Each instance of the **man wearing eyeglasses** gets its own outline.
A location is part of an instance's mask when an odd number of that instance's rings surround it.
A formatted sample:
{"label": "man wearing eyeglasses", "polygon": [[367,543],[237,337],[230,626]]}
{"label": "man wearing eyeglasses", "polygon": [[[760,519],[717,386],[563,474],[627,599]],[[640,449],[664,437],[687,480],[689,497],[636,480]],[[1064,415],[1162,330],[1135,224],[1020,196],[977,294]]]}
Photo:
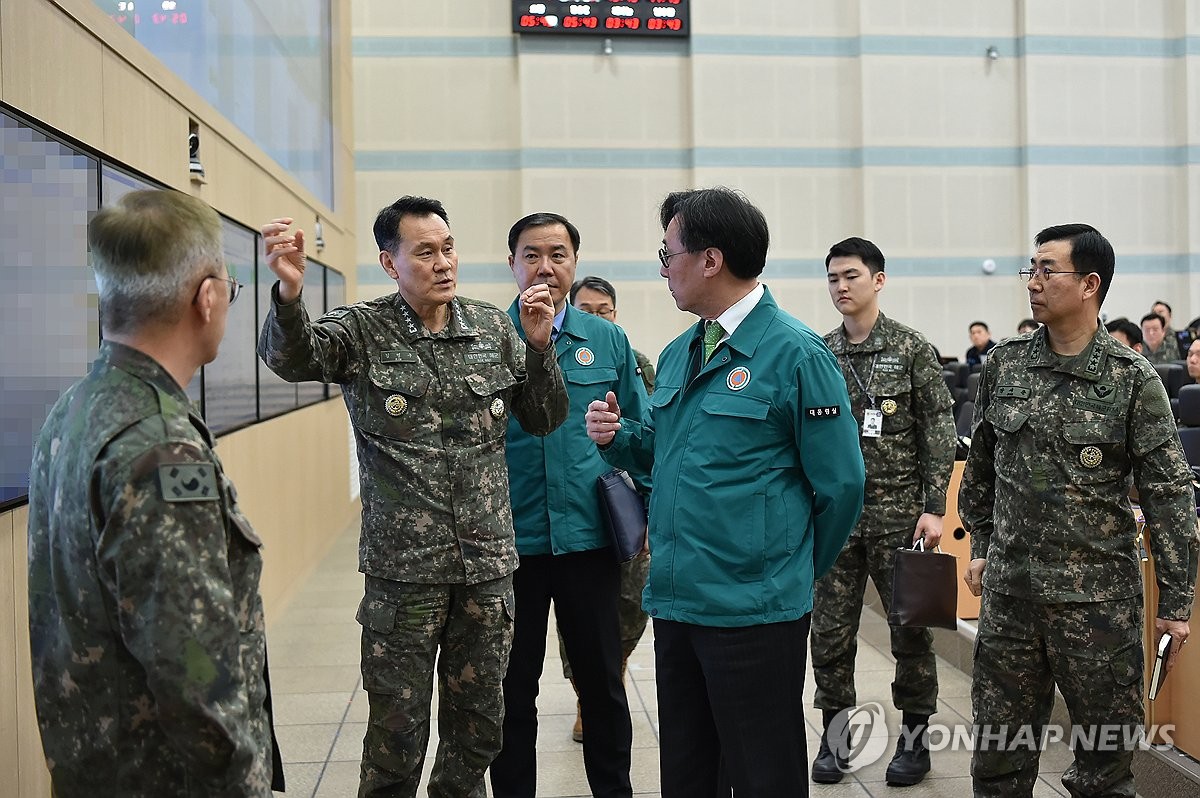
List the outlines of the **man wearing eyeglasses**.
{"label": "man wearing eyeglasses", "polygon": [[[648,617],[641,604],[649,566],[649,552],[644,551],[622,565],[618,603],[622,656],[621,673],[625,675],[628,660],[644,633]],[[569,299],[572,306],[582,311],[602,318],[615,324],[617,320],[616,291],[611,282],[596,276],[587,276],[578,280],[572,285]],[[637,350],[632,350],[637,366],[637,371],[649,396],[653,391],[655,370],[652,363],[646,355]],[[565,647],[559,633],[559,649],[565,677],[574,683],[573,673]],[[583,742],[582,716],[577,701],[577,714],[571,736],[575,742]]]}
{"label": "man wearing eyeglasses", "polygon": [[1033,317],[1044,326],[1033,334],[1005,340],[992,351],[980,380],[972,439],[959,496],[959,512],[971,535],[971,561],[964,578],[974,595],[982,595],[972,683],[972,704],[976,733],[972,772],[975,796],[1030,796],[1038,776],[1040,728],[1049,721],[1056,685],[1063,695],[1080,743],[1061,782],[1075,796],[1134,796],[1131,761],[1143,715],[1142,580],[1128,495],[1131,482],[1139,490],[1159,593],[1154,628],[1176,640],[1169,667],[1188,638],[1197,567],[1197,531],[1191,476],[1174,424],[1168,397],[1151,364],[1102,330],[1097,317],[1114,275],[1115,257],[1110,243],[1092,226],[1072,223],[1040,231],[1030,269],[1023,271]]}
{"label": "man wearing eyeglasses", "polygon": [[[278,278],[257,350],[267,365],[288,381],[317,380],[340,383],[357,445],[363,505],[359,568],[365,575],[365,594],[356,618],[362,626],[361,671],[370,706],[360,773],[359,796],[416,795],[429,738],[434,675],[439,679],[439,745],[428,789],[437,798],[483,798],[484,774],[502,745],[503,681],[513,637],[513,574],[517,564],[504,451],[510,416],[532,435],[544,436],[564,422],[568,401],[551,342],[553,308],[549,286],[537,282],[520,291],[512,320],[494,305],[457,296],[457,251],[444,206],[437,200],[407,195],[378,211],[373,228],[381,266],[398,287],[394,294],[332,310],[311,324],[301,297],[306,260],[303,230],[291,231],[292,218],[275,219],[261,228],[268,265]],[[513,321],[521,323],[526,340],[518,336]]]}
{"label": "man wearing eyeglasses", "polygon": [[239,284],[225,271],[219,216],[201,200],[173,191],[135,191],[99,211],[88,225],[89,250],[99,289],[103,340],[93,371],[56,402],[38,439],[31,470],[29,521],[29,628],[36,709],[55,796],[196,794],[269,798],[273,787],[283,790],[283,774],[271,726],[262,602],[258,592],[262,545],[238,507],[235,492],[215,454],[213,437],[184,392],[197,370],[215,359]]}
{"label": "man wearing eyeglasses", "polygon": [[719,786],[741,798],[775,798],[808,795],[803,688],[814,579],[831,567],[860,514],[865,470],[844,382],[836,360],[820,336],[781,309],[758,277],[765,267],[770,233],[763,213],[738,192],[717,188],[671,193],[662,204],[659,215],[665,232],[659,269],[678,307],[701,318],[662,351],[648,419],[625,416],[612,392],[588,406],[587,429],[610,464],[654,472],[649,528],[652,559],[644,606],[653,618],[660,731],[661,795],[665,798],[717,796]]}

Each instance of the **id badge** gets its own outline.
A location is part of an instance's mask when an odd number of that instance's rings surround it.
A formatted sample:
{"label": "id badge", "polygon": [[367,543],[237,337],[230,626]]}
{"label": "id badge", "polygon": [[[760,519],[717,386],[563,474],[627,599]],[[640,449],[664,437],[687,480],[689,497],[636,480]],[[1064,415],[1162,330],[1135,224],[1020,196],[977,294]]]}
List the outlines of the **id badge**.
{"label": "id badge", "polygon": [[882,432],[883,414],[879,409],[866,409],[862,427],[862,433],[863,437],[867,437],[876,438],[881,437]]}

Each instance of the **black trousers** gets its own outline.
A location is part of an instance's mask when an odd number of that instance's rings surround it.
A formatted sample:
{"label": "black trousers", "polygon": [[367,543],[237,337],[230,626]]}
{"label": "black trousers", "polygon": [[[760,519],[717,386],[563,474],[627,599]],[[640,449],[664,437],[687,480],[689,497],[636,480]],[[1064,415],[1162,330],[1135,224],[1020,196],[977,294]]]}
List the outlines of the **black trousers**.
{"label": "black trousers", "polygon": [[807,615],[795,621],[735,628],[708,627],[654,619],[656,679],[659,706],[661,798],[704,798],[729,794],[730,785],[737,798],[792,798],[809,795],[803,695],[807,638],[811,617]]}
{"label": "black trousers", "polygon": [[557,555],[522,556],[514,578],[516,624],[508,671],[503,684],[505,708],[502,750],[490,767],[494,798],[535,798],[536,787],[537,696],[545,655],[549,606],[554,601],[556,620],[573,669],[585,733],[583,747],[585,769],[592,794],[598,798],[629,798],[632,794],[630,775],[632,731],[627,699],[620,671],[622,658],[618,613],[619,567],[608,549]]}

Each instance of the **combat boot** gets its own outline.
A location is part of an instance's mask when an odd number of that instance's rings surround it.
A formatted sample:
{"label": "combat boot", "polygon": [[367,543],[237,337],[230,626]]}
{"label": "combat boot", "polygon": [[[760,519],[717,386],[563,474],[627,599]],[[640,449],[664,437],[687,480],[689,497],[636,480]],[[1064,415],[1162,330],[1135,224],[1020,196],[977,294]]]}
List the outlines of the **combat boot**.
{"label": "combat boot", "polygon": [[831,738],[830,729],[831,722],[840,713],[830,710],[823,710],[823,729],[818,753],[812,764],[811,777],[816,784],[832,784],[841,782],[848,767],[848,727],[843,724],[841,730]]}
{"label": "combat boot", "polygon": [[927,731],[929,716],[905,713],[903,715],[901,733],[894,756],[886,769],[885,780],[889,786],[910,786],[920,783],[931,769],[930,754],[927,743]]}
{"label": "combat boot", "polygon": [[580,702],[578,696],[578,688],[572,676],[570,682],[577,696],[577,712],[571,735],[574,742],[579,743],[583,743],[583,729]]}

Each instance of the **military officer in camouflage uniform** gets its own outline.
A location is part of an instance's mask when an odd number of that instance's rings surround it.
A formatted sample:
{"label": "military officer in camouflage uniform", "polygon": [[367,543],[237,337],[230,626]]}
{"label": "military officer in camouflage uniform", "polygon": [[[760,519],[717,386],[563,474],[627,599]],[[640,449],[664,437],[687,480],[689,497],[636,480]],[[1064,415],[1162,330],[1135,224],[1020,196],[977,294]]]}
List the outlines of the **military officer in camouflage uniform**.
{"label": "military officer in camouflage uniform", "polygon": [[200,200],[170,191],[140,191],[97,213],[88,226],[88,239],[99,290],[104,339],[90,375],[69,389],[52,409],[37,442],[31,472],[29,520],[29,625],[36,709],[55,796],[269,796],[284,785],[271,730],[262,603],[258,592],[262,544],[237,506],[236,494],[215,454],[213,437],[187,398],[185,388],[198,369],[215,358],[239,284],[228,275],[223,259],[220,217]]}
{"label": "military officer in camouflage uniform", "polygon": [[361,769],[360,796],[415,796],[427,746],[435,664],[440,684],[439,748],[428,791],[434,798],[484,796],[483,774],[500,748],[503,715],[502,686],[512,639],[513,613],[512,574],[517,565],[504,452],[510,413],[532,435],[546,435],[564,421],[568,399],[550,341],[554,311],[546,285],[532,285],[519,296],[519,317],[529,344],[522,342],[507,315],[492,305],[456,296],[457,253],[442,203],[425,198],[403,197],[380,211],[373,226],[381,264],[399,288],[394,294],[334,310],[310,324],[300,298],[305,260],[303,231],[289,232],[290,219],[278,219],[262,227],[269,265],[278,277],[258,353],[273,371],[291,381],[317,380],[340,383],[357,442],[363,511],[359,561],[367,586],[357,617],[362,626],[362,674],[371,707]]}
{"label": "military officer in camouflage uniform", "polygon": [[[816,684],[815,706],[822,710],[825,731],[811,771],[814,782],[835,783],[842,780],[849,750],[844,722],[830,729],[838,713],[856,704],[854,673],[857,634],[867,577],[871,577],[886,609],[891,603],[893,566],[897,550],[923,538],[927,549],[939,544],[956,444],[950,397],[931,344],[918,332],[887,317],[880,311],[878,297],[886,282],[884,255],[873,242],[853,237],[831,246],[826,262],[829,293],[844,323],[824,337],[841,366],[860,433],[860,442],[867,475],[862,516],[831,570],[816,582],[812,623],[811,652]],[[891,627],[891,651],[897,662],[892,690],[894,704],[903,714],[903,725],[895,754],[885,776],[890,784],[909,785],[920,782],[931,767],[924,732],[937,706],[937,677],[930,629]]]}
{"label": "military officer in camouflage uniform", "polygon": [[[641,604],[649,568],[649,552],[646,550],[620,566],[621,579],[618,606],[622,653],[622,675],[627,671],[627,662],[642,637],[649,618]],[[605,279],[594,276],[586,276],[572,284],[569,300],[573,307],[616,323],[617,315],[615,288]],[[655,367],[646,355],[637,350],[633,350],[638,372],[648,395],[653,394]],[[559,649],[565,678],[572,679],[572,671],[560,634]],[[582,719],[577,705],[577,717],[571,733],[576,743],[583,740]]]}
{"label": "military officer in camouflage uniform", "polygon": [[959,496],[959,512],[971,535],[971,563],[963,579],[982,600],[975,651],[972,700],[976,736],[972,767],[975,796],[1030,796],[1038,773],[1039,751],[1035,741],[1049,717],[1057,684],[1082,743],[1061,780],[1073,796],[1134,796],[1131,762],[1138,728],[1143,720],[1142,580],[1128,493],[1131,483],[1138,488],[1159,589],[1155,628],[1186,643],[1197,570],[1197,527],[1190,473],[1173,423],[1168,397],[1151,364],[1103,331],[1096,319],[1113,277],[1115,258],[1110,242],[1089,225],[1072,224],[1048,228],[1038,234],[1031,268],[1022,272],[1039,331],[1005,340],[991,353],[980,380],[971,446]]}

